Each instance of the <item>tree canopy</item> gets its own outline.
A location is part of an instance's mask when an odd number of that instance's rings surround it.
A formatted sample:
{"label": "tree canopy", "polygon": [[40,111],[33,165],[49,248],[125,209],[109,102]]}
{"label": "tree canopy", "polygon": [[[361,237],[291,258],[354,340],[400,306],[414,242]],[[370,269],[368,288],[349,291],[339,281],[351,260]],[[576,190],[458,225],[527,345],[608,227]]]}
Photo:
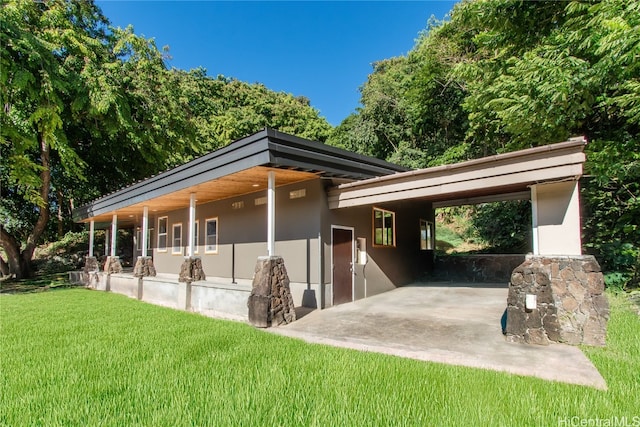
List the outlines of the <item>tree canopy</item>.
{"label": "tree canopy", "polygon": [[321,141],[326,139],[331,128],[305,98],[274,92],[259,84],[247,84],[231,78],[207,76],[205,70],[182,71],[166,68],[166,51],[157,48],[153,40],[137,36],[131,28],[113,28],[93,1],[57,0],[38,2],[31,0],[11,0],[0,5],[0,92],[2,107],[0,118],[0,192],[0,243],[7,259],[0,256],[0,268],[21,277],[29,274],[30,262],[36,245],[53,232],[50,210],[58,211],[58,232],[71,228],[70,214],[72,207],[216,148],[267,126]]}
{"label": "tree canopy", "polygon": [[571,136],[584,135],[588,138],[586,177],[582,184],[586,208],[584,245],[610,269],[639,269],[640,243],[640,162],[640,4],[639,0],[566,1],[477,0],[457,3],[446,22],[431,21],[408,55],[378,62],[361,89],[361,107],[338,127],[329,139],[329,143],[372,154],[413,167],[425,167],[562,141]]}

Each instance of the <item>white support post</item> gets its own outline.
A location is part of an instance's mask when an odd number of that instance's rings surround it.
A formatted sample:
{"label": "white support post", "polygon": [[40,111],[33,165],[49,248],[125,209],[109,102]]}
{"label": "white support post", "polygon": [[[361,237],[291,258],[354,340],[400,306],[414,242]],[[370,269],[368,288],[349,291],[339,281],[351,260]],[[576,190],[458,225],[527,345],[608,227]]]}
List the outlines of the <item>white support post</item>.
{"label": "white support post", "polygon": [[195,228],[196,206],[196,193],[190,193],[189,219],[188,230],[189,234],[188,241],[188,256],[193,257],[195,250],[195,244],[194,240]]}
{"label": "white support post", "polygon": [[110,240],[110,234],[109,229],[106,229],[105,232],[105,237],[104,254],[105,256],[109,256]]}
{"label": "white support post", "polygon": [[93,258],[94,254],[94,230],[95,224],[94,220],[91,220],[89,226],[89,249],[88,256]]}
{"label": "white support post", "polygon": [[143,209],[142,230],[141,243],[142,244],[141,251],[141,257],[147,257],[148,237],[148,206],[144,206]]}
{"label": "white support post", "polygon": [[111,250],[110,252],[111,256],[116,256],[116,252],[117,230],[117,214],[114,214],[112,218],[111,235]]}
{"label": "white support post", "polygon": [[539,255],[539,247],[538,224],[538,206],[537,189],[537,185],[531,185],[531,195],[532,217],[532,251],[534,255]]}
{"label": "white support post", "polygon": [[275,252],[275,172],[271,170],[268,174],[267,206],[268,215],[267,216],[267,247],[269,256],[274,256]]}

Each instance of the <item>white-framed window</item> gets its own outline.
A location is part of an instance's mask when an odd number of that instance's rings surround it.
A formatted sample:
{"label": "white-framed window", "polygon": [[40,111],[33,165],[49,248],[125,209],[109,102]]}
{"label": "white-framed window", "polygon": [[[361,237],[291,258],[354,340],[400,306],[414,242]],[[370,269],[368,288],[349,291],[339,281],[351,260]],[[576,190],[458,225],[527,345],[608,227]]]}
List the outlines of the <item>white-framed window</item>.
{"label": "white-framed window", "polygon": [[373,208],[373,240],[374,246],[381,246],[394,247],[396,243],[395,240],[395,212],[390,211],[378,208]]}
{"label": "white-framed window", "polygon": [[435,246],[434,224],[432,222],[420,219],[420,250],[434,250]]}
{"label": "white-framed window", "polygon": [[182,254],[182,223],[177,223],[172,225],[172,254]]}
{"label": "white-framed window", "polygon": [[196,220],[194,224],[194,253],[199,253],[199,220]]}
{"label": "white-framed window", "polygon": [[158,218],[158,252],[167,252],[168,217],[167,216]]}
{"label": "white-framed window", "polygon": [[[136,251],[139,253],[143,252],[142,251],[142,230],[139,226],[136,231],[136,243],[135,241]],[[153,228],[151,228],[147,230],[147,251],[150,251],[152,246],[151,244],[151,240],[152,232]]]}
{"label": "white-framed window", "polygon": [[210,253],[210,254],[218,252],[218,217],[206,219],[205,228],[206,226],[205,235],[205,253]]}

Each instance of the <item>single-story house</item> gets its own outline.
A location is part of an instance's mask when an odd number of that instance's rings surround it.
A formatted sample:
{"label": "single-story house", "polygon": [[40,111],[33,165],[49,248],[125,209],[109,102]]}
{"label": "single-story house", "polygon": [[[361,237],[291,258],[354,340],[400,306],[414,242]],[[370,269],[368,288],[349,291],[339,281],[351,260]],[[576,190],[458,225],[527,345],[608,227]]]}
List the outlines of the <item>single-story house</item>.
{"label": "single-story house", "polygon": [[[97,228],[107,229],[112,237],[120,227],[135,230],[135,255],[153,261],[156,277],[135,277],[131,274],[104,274],[95,270],[95,285],[153,302],[202,312],[235,313],[245,309],[257,258],[266,255],[283,256],[295,305],[322,308],[371,296],[427,277],[433,265],[435,243],[434,208],[511,199],[532,199],[534,253],[544,255],[581,255],[578,183],[584,161],[584,138],[455,164],[412,171],[391,163],[266,128],[204,156],[104,196],[74,211],[74,220],[89,224],[91,239],[89,255],[93,256],[93,231]],[[207,280],[193,282],[187,295],[176,278],[186,257],[199,259]],[[108,255],[116,256],[115,239],[111,239]]]}

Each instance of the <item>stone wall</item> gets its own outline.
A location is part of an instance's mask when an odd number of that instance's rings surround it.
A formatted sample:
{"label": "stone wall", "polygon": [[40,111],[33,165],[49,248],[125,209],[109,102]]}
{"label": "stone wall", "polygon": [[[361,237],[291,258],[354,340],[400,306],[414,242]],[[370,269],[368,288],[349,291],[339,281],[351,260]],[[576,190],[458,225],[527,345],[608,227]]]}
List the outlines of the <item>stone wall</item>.
{"label": "stone wall", "polygon": [[[604,281],[599,265],[593,256],[550,257],[528,256],[526,261],[513,270],[510,283],[507,304],[506,336],[508,341],[547,345],[551,342],[565,343],[574,345],[583,344],[601,346],[605,345],[606,329],[609,313],[609,307],[604,291]],[[526,302],[528,294],[531,304],[528,308]]]}
{"label": "stone wall", "polygon": [[508,283],[513,270],[525,260],[525,254],[479,254],[475,255],[437,255],[435,259],[434,268],[430,280],[440,280],[470,282],[481,283]]}
{"label": "stone wall", "polygon": [[142,277],[150,277],[148,276],[155,277],[156,275],[156,270],[151,257],[145,257],[139,256],[134,267],[134,276],[139,278]]}
{"label": "stone wall", "polygon": [[181,270],[179,274],[179,282],[185,282],[192,283],[190,282],[205,280],[206,278],[205,274],[203,270],[202,263],[201,259],[197,257],[185,257],[183,264],[181,266]]}
{"label": "stone wall", "polygon": [[108,274],[118,274],[122,272],[123,270],[122,265],[118,256],[107,256],[104,265],[104,272]]}
{"label": "stone wall", "polygon": [[283,258],[278,256],[259,257],[256,264],[254,277],[252,285],[252,290],[247,303],[250,323],[257,327],[267,327],[290,323],[296,320],[295,308],[289,287],[289,280]]}

